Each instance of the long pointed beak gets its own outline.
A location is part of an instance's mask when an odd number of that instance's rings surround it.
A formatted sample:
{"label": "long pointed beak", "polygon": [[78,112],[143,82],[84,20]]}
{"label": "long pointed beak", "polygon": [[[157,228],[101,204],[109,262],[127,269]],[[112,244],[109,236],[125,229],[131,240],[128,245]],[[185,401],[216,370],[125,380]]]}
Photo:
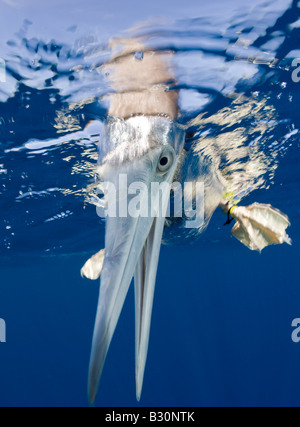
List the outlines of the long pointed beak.
{"label": "long pointed beak", "polygon": [[[151,212],[151,201],[156,195],[150,189],[153,174],[148,160],[147,164],[139,159],[135,165],[128,166],[126,172],[128,180],[124,186],[118,184],[118,195],[127,193],[130,182],[137,182],[137,176],[143,184],[139,194],[139,200],[141,204],[149,207],[148,215],[120,215],[120,202],[116,202],[116,217],[108,216],[106,224],[106,239],[105,256],[101,280],[100,294],[95,326],[93,341],[89,375],[89,398],[92,405],[95,400],[100,379],[107,354],[132,278],[135,274],[136,324],[136,368],[137,398],[140,399],[148,348],[153,301],[156,277],[163,231],[170,193],[167,186],[157,191],[161,196],[160,208]],[[134,203],[134,196],[128,195],[127,207]],[[111,177],[115,182],[119,179],[120,174],[113,173]]]}
{"label": "long pointed beak", "polygon": [[136,331],[136,396],[138,401],[140,401],[143,383],[149,343],[150,329],[156,278],[158,264],[161,244],[164,226],[164,218],[160,217],[155,219],[137,264],[135,275],[135,297]]}

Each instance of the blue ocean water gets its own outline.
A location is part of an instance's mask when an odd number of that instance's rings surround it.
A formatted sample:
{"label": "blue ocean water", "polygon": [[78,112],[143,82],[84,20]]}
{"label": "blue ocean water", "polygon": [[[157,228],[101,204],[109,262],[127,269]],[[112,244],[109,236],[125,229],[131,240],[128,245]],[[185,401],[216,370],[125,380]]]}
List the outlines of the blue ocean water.
{"label": "blue ocean water", "polygon": [[5,42],[0,49],[0,56],[6,64],[6,81],[0,83],[0,269],[0,316],[7,325],[7,343],[0,343],[0,406],[87,406],[87,375],[99,284],[80,278],[80,268],[89,257],[104,246],[104,223],[97,215],[94,203],[99,125],[106,119],[108,88],[99,70],[111,55],[110,40],[115,37],[144,37],[153,48],[174,51],[174,67],[179,89],[183,123],[195,133],[194,143],[200,143],[203,150],[214,148],[213,153],[226,177],[230,177],[234,188],[244,197],[242,204],[269,203],[286,213],[293,225],[288,231],[293,241],[293,247],[285,245],[268,248],[261,254],[251,252],[232,237],[222,212],[216,212],[207,231],[198,241],[182,239],[177,246],[164,246],[161,252],[154,307],[150,346],[141,403],[136,403],[134,376],[134,296],[131,288],[115,334],[105,367],[96,404],[104,406],[300,406],[299,345],[292,341],[292,320],[300,317],[299,258],[299,107],[300,85],[293,77],[295,58],[300,58],[299,2],[286,0],[245,2],[233,0],[227,2],[181,1],[154,2],[89,0],[37,1],[2,0],[0,4],[0,36]]}

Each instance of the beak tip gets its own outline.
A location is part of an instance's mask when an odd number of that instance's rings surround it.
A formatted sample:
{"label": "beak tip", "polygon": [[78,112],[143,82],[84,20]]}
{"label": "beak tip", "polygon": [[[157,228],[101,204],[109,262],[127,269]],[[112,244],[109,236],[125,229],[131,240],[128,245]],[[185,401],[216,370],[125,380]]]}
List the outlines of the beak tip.
{"label": "beak tip", "polygon": [[137,402],[140,402],[141,398],[143,383],[143,375],[140,373],[142,372],[138,372],[136,376],[136,398]]}
{"label": "beak tip", "polygon": [[97,395],[98,389],[98,384],[96,385],[97,384],[93,381],[91,381],[91,376],[90,379],[88,386],[88,398],[89,406],[92,407],[94,406]]}
{"label": "beak tip", "polygon": [[96,394],[90,392],[89,391],[88,396],[89,407],[94,407],[96,398]]}
{"label": "beak tip", "polygon": [[138,390],[137,389],[136,398],[137,402],[139,403],[141,399],[141,389],[140,391]]}

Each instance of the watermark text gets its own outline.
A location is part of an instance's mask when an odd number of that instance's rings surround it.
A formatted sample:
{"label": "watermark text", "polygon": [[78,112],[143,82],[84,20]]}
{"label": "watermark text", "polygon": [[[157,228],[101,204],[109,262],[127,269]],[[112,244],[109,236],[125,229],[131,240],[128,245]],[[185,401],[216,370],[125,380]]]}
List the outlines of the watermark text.
{"label": "watermark text", "polygon": [[292,72],[292,79],[294,83],[299,83],[300,81],[300,58],[295,58],[292,63],[292,67],[296,69]]}
{"label": "watermark text", "polygon": [[298,343],[300,343],[300,318],[297,318],[293,320],[292,324],[292,328],[294,328],[293,332],[292,333],[292,341],[297,344]]}
{"label": "watermark text", "polygon": [[0,83],[6,83],[6,64],[4,59],[0,58]]}
{"label": "watermark text", "polygon": [[180,182],[175,182],[171,184],[167,182],[153,182],[148,185],[143,182],[139,182],[128,183],[128,178],[126,174],[120,174],[118,184],[111,182],[103,182],[99,188],[97,193],[102,195],[101,203],[97,206],[97,213],[100,218],[109,218],[158,218],[162,217],[169,218],[182,218],[185,220],[186,228],[200,228],[204,223],[204,197],[205,191],[203,182],[186,182],[183,186]]}
{"label": "watermark text", "polygon": [[0,343],[6,343],[6,324],[4,320],[2,319],[0,319]]}

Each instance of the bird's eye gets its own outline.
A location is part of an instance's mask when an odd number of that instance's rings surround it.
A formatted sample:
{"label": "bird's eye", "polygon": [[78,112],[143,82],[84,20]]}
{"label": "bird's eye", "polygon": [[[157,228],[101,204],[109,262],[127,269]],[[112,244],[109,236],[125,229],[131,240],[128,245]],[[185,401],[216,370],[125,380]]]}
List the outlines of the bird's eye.
{"label": "bird's eye", "polygon": [[158,163],[158,171],[160,174],[164,174],[167,173],[172,166],[174,162],[174,155],[171,151],[167,150],[161,155],[161,156]]}
{"label": "bird's eye", "polygon": [[160,165],[161,167],[165,167],[167,166],[169,162],[169,158],[165,156],[166,157],[162,157],[160,160]]}

